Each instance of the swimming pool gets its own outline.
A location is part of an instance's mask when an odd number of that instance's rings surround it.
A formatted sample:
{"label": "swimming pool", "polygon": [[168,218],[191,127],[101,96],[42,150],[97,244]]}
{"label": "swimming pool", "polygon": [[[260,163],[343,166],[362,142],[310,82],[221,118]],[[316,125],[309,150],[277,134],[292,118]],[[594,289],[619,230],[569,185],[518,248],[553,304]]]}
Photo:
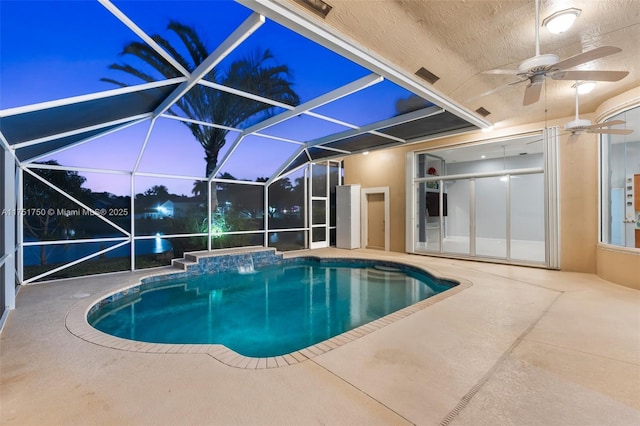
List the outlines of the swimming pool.
{"label": "swimming pool", "polygon": [[242,355],[249,357],[271,357],[290,353],[326,340],[358,327],[449,289],[456,285],[454,281],[438,279],[417,268],[387,262],[298,258],[282,264],[260,267],[249,273],[233,271],[146,283],[106,303],[100,303],[90,310],[87,320],[96,329],[121,338],[145,342],[173,344],[221,344]]}

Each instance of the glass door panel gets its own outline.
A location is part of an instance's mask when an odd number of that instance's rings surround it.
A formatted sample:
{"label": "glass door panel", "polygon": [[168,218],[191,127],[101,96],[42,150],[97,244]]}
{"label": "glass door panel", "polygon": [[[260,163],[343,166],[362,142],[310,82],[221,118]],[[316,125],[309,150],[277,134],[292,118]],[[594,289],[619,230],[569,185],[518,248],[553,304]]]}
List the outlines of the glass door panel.
{"label": "glass door panel", "polygon": [[511,240],[510,247],[510,259],[545,263],[545,235],[544,212],[544,175],[540,174],[510,176],[510,236]]}
{"label": "glass door panel", "polygon": [[326,206],[327,202],[323,199],[313,199],[312,202],[312,225],[326,225]]}
{"label": "glass door panel", "polygon": [[475,182],[475,239],[476,255],[486,257],[503,258],[507,257],[506,237],[507,221],[507,195],[506,190],[508,177],[504,176],[502,177],[497,177],[477,178]]}
{"label": "glass door panel", "polygon": [[340,163],[336,162],[330,162],[329,165],[329,243],[332,247],[336,245],[336,237],[337,215],[336,203],[337,199],[337,186],[340,185],[342,168]]}
{"label": "glass door panel", "polygon": [[446,209],[444,218],[445,228],[444,226],[443,252],[461,254],[470,254],[470,199],[471,187],[469,179],[460,179],[462,180],[444,181],[445,195],[448,201],[445,203]]}
{"label": "glass door panel", "polygon": [[[326,226],[321,226],[323,227],[313,227],[312,230],[312,245],[314,245],[320,243],[325,243],[327,239],[326,230]],[[326,244],[322,246],[326,247]],[[314,248],[318,248],[316,247],[311,247]]]}
{"label": "glass door panel", "polygon": [[[412,206],[407,210],[407,235],[409,252],[466,258],[491,259],[509,263],[539,264],[555,268],[558,264],[558,253],[556,205],[557,195],[557,151],[558,129],[553,127],[546,130],[493,142],[484,142],[462,147],[446,147],[426,152],[415,152],[407,155],[407,183]],[[608,200],[603,195],[603,217],[608,218]],[[608,150],[603,148],[603,166],[608,160]],[[603,234],[609,236],[607,225],[603,223]]]}
{"label": "glass door panel", "polygon": [[419,202],[415,203],[416,209],[415,216],[417,221],[416,225],[415,240],[415,249],[418,251],[440,253],[440,223],[439,210],[437,206],[439,195],[439,191],[432,188],[427,188],[427,184],[421,183],[417,185],[416,199]]}
{"label": "glass door panel", "polygon": [[317,164],[311,164],[312,176],[312,189],[311,193],[312,197],[327,197],[327,168],[326,163],[321,163]]}

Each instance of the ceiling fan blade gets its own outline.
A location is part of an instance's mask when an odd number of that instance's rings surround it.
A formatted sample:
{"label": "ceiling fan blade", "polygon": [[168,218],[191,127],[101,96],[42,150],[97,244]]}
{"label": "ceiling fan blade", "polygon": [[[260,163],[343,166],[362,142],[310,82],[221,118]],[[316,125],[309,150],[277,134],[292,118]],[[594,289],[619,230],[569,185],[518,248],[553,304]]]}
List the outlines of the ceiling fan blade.
{"label": "ceiling fan blade", "polygon": [[538,101],[540,97],[542,87],[542,83],[536,84],[530,84],[526,88],[523,101],[523,106],[527,106],[534,103]]}
{"label": "ceiling fan blade", "polygon": [[589,126],[590,129],[594,129],[604,127],[619,125],[626,124],[626,122],[622,120],[611,120],[613,121],[608,121],[600,123],[593,124]]}
{"label": "ceiling fan blade", "polygon": [[480,98],[494,93],[513,85],[528,81],[528,79],[524,79],[522,80],[517,80],[497,87],[493,89],[480,94],[466,100],[465,99],[465,103],[468,103],[476,100]]}
{"label": "ceiling fan blade", "polygon": [[485,74],[506,75],[516,75],[521,71],[516,70],[506,69],[493,69],[491,70],[484,71],[481,73]]}
{"label": "ceiling fan blade", "polygon": [[599,71],[579,70],[577,71],[560,71],[556,72],[551,75],[552,79],[557,80],[593,81],[604,81],[613,82],[621,80],[630,73],[627,71]]}
{"label": "ceiling fan blade", "polygon": [[553,65],[553,68],[557,68],[562,70],[574,67],[578,65],[617,53],[623,51],[620,48],[612,46],[602,46],[595,49],[590,50],[573,56],[563,60]]}
{"label": "ceiling fan blade", "polygon": [[628,135],[634,132],[630,129],[588,129],[587,132],[590,133],[607,134],[624,135]]}

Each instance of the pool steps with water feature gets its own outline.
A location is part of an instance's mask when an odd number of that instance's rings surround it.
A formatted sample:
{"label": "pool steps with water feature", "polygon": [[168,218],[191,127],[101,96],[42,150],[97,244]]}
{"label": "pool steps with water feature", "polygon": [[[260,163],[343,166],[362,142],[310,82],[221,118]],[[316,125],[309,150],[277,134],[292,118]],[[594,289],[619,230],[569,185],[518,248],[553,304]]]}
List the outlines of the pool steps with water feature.
{"label": "pool steps with water feature", "polygon": [[185,253],[183,258],[171,260],[173,267],[192,274],[203,274],[215,272],[235,271],[242,272],[251,272],[255,268],[282,262],[283,258],[282,253],[278,253],[275,248],[267,248],[258,246],[254,247],[223,249],[212,251],[204,251]]}

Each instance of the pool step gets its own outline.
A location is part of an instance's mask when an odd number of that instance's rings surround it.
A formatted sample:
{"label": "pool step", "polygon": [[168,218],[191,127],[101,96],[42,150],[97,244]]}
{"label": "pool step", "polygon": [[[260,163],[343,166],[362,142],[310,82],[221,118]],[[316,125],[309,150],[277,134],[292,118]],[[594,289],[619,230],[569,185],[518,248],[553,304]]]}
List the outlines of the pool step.
{"label": "pool step", "polygon": [[189,269],[189,266],[195,265],[199,262],[187,258],[188,254],[184,258],[174,259],[172,259],[172,263],[171,263],[173,267],[186,271]]}

